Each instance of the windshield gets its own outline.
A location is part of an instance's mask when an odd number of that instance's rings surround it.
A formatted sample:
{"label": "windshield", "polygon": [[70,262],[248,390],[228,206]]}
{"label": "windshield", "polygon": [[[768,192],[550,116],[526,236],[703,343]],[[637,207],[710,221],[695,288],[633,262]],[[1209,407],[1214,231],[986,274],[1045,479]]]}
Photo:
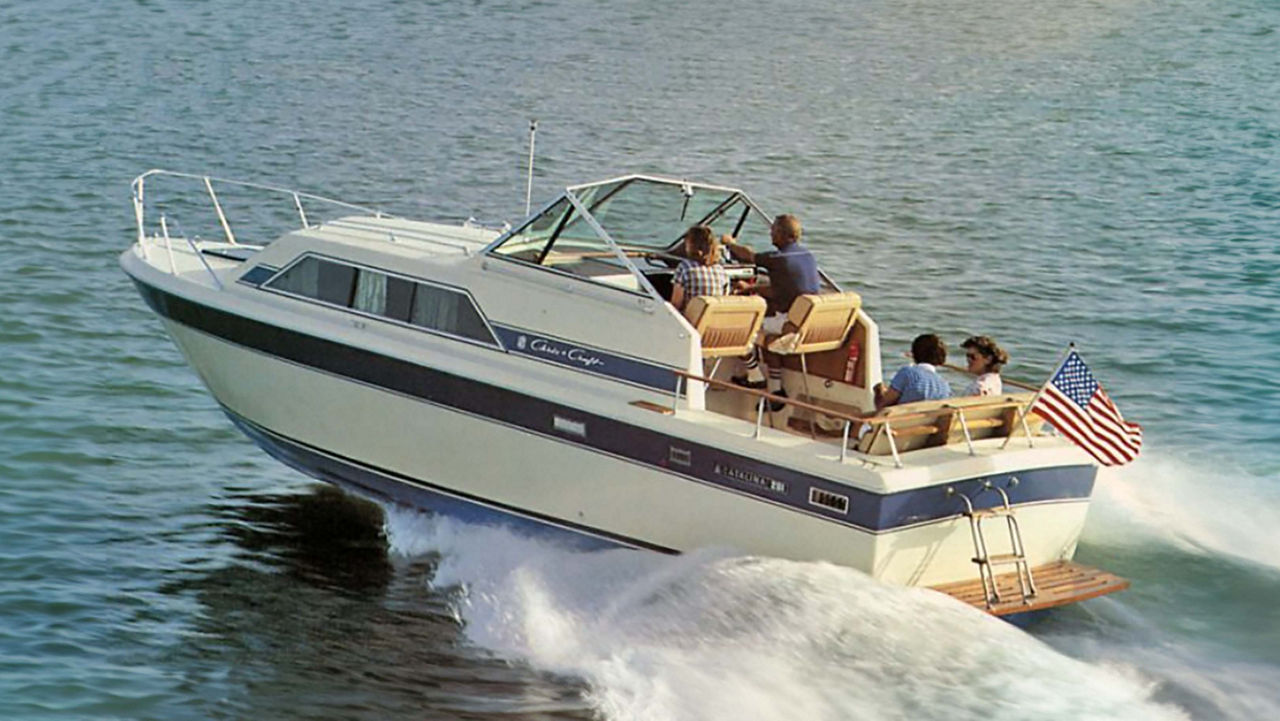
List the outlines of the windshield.
{"label": "windshield", "polygon": [[679,241],[690,226],[715,220],[728,233],[750,208],[737,191],[641,179],[631,180],[589,188],[579,196],[591,214],[613,239],[623,246],[660,249],[672,247]]}
{"label": "windshield", "polygon": [[656,259],[657,254],[682,254],[681,240],[690,226],[708,224],[716,235],[731,234],[753,247],[769,247],[769,220],[738,190],[634,176],[570,189],[565,195],[489,249],[491,253],[638,291],[642,284],[633,263],[619,256],[596,226],[616,243],[623,256]]}

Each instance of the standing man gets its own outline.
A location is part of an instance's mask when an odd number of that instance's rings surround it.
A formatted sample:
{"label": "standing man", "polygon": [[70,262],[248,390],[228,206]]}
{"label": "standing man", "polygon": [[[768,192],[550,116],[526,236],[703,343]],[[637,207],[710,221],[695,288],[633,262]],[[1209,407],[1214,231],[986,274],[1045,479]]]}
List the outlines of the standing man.
{"label": "standing man", "polygon": [[[725,246],[732,257],[741,262],[751,263],[769,273],[769,286],[758,290],[768,301],[767,314],[763,324],[763,331],[769,335],[782,335],[789,308],[799,295],[819,293],[821,285],[816,260],[811,252],[801,243],[802,227],[798,217],[783,213],[775,218],[770,228],[770,237],[775,250],[759,253],[739,244],[730,236],[724,236]],[[759,368],[758,354],[752,353],[749,358],[742,358],[747,369],[747,377],[736,379],[743,386],[760,388],[765,386],[764,375]],[[781,367],[776,358],[767,358],[769,392],[786,396],[781,387]]]}

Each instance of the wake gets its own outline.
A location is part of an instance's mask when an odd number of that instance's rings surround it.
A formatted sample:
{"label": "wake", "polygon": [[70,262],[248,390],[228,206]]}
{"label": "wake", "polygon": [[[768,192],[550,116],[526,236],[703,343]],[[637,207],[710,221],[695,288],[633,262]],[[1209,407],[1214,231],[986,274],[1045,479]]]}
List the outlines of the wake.
{"label": "wake", "polygon": [[414,555],[429,551],[442,556],[432,585],[456,591],[457,613],[470,641],[503,657],[587,680],[591,705],[606,718],[621,721],[660,719],[897,719],[945,716],[957,719],[1185,719],[1184,714],[1151,699],[1154,683],[1132,669],[1091,665],[1070,658],[1012,626],[930,591],[885,586],[854,570],[825,563],[800,563],[709,549],[677,557],[629,551],[579,553],[510,534],[503,529],[469,526],[394,508],[388,510],[387,529],[394,553]]}
{"label": "wake", "polygon": [[1100,472],[1084,540],[1110,545],[1129,545],[1154,541],[1197,553],[1229,556],[1280,571],[1280,491],[1280,479],[1266,479],[1252,473],[1239,464],[1226,460],[1211,462],[1183,456],[1146,454],[1132,465]]}

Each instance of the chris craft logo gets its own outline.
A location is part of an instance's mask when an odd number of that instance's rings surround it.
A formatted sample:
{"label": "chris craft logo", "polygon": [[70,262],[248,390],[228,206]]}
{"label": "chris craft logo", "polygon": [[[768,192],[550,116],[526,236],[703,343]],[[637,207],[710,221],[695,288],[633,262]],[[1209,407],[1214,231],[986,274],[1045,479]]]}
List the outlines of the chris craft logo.
{"label": "chris craft logo", "polygon": [[586,369],[590,369],[605,365],[605,361],[595,354],[585,349],[558,343],[542,338],[536,338],[529,340],[526,336],[522,335],[517,338],[516,349],[549,358],[558,362],[576,365]]}
{"label": "chris craft logo", "polygon": [[785,493],[787,487],[784,482],[747,470],[719,463],[715,463],[714,472],[719,475],[769,491],[776,493]]}

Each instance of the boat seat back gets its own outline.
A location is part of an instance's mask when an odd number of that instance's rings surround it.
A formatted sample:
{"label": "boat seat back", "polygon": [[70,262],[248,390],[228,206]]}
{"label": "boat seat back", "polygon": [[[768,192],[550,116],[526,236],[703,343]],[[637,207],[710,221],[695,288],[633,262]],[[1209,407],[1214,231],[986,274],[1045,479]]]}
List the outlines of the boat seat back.
{"label": "boat seat back", "polygon": [[696,296],[690,300],[684,313],[701,338],[702,356],[706,358],[744,355],[752,348],[764,318],[767,304],[763,298],[758,296]]}
{"label": "boat seat back", "polygon": [[[883,409],[877,416],[890,419],[890,424],[876,423],[858,442],[858,451],[871,455],[891,455],[895,446],[899,454],[922,448],[965,443],[965,428],[972,440],[1010,435],[1026,437],[1017,415],[1034,397],[1030,392],[997,396],[971,396],[902,404]],[[1037,433],[1043,422],[1038,416],[1028,415],[1026,421],[1032,434]],[[891,448],[890,433],[893,440]]]}
{"label": "boat seat back", "polygon": [[943,406],[951,399],[941,400],[921,401],[887,407],[875,415],[879,417],[891,419],[890,424],[875,423],[859,441],[858,450],[869,455],[890,455],[892,451],[888,433],[893,432],[893,445],[900,454],[929,445],[930,438],[938,432],[938,416],[943,414]]}
{"label": "boat seat back", "polygon": [[[972,440],[1009,435],[1013,430],[1022,431],[1018,419],[1019,410],[1032,400],[1034,393],[1021,393],[996,396],[967,396],[950,399],[946,407],[954,412],[944,422],[941,428],[947,431],[946,437],[934,439],[948,444],[965,442],[964,432],[966,427]],[[1033,432],[1042,424],[1038,416],[1028,416],[1027,421]],[[964,423],[960,423],[962,414]]]}
{"label": "boat seat back", "polygon": [[790,354],[807,354],[831,350],[841,347],[856,319],[861,303],[860,294],[851,292],[800,295],[793,303],[788,313],[788,322],[796,328],[797,340],[786,352]]}

